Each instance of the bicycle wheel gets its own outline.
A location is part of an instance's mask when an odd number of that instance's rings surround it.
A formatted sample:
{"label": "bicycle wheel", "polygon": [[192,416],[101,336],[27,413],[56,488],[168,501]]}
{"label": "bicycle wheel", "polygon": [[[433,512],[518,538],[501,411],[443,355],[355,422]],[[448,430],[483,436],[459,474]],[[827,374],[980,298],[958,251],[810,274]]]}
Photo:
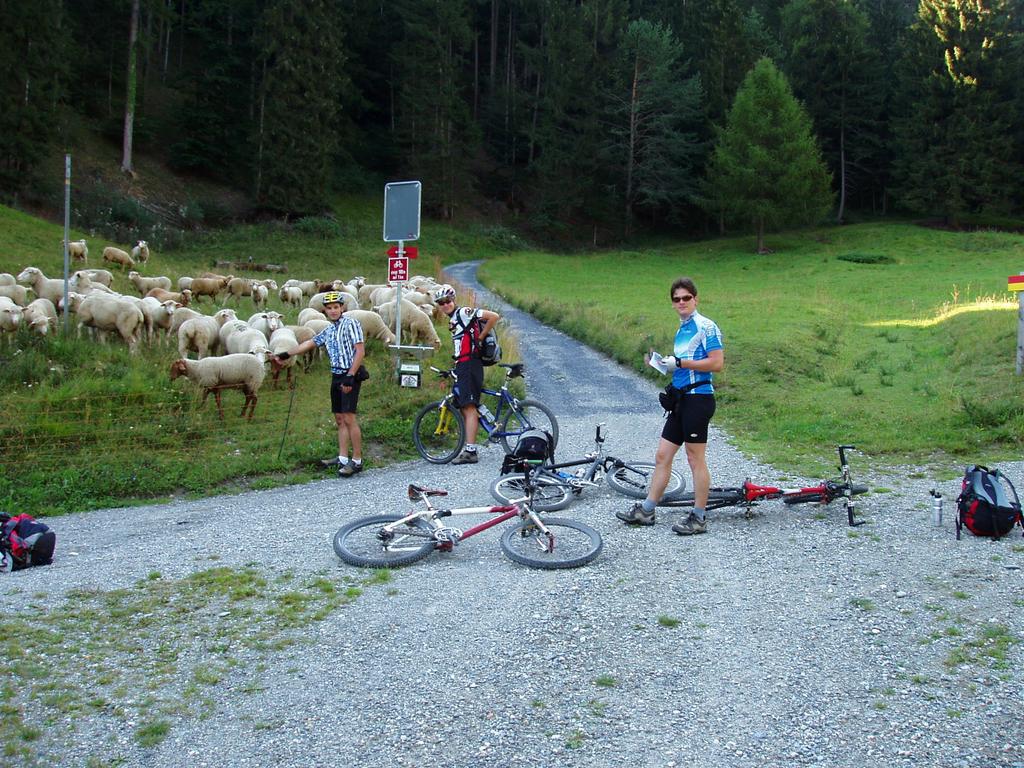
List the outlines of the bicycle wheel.
{"label": "bicycle wheel", "polygon": [[[544,476],[531,478],[531,483],[534,487],[532,498],[532,507],[539,511],[555,511],[563,509],[573,500],[572,491],[565,485],[552,478]],[[490,485],[490,491],[492,495],[499,503],[508,504],[527,495],[528,489],[523,475],[513,475],[498,476]]]}
{"label": "bicycle wheel", "polygon": [[386,568],[403,566],[422,560],[435,549],[435,543],[430,526],[419,518],[396,530],[386,542],[380,535],[383,525],[400,520],[403,516],[395,514],[389,514],[358,519],[341,527],[335,535],[333,541],[334,550],[339,558],[349,564],[362,567]]}
{"label": "bicycle wheel", "polygon": [[[841,487],[838,493],[830,499],[820,492],[815,492],[799,494],[794,494],[790,496],[784,496],[782,500],[784,504],[789,505],[805,503],[827,503],[843,496]],[[869,490],[867,486],[863,485],[850,485],[851,495],[859,495],[865,493]]]}
{"label": "bicycle wheel", "polygon": [[500,432],[505,433],[499,438],[506,453],[510,453],[514,449],[520,435],[528,429],[540,429],[549,433],[552,438],[552,449],[557,446],[559,428],[556,417],[548,407],[539,401],[528,399],[518,400],[518,408],[509,410],[500,427]]}
{"label": "bicycle wheel", "polygon": [[[745,497],[742,489],[713,488],[709,490],[708,499],[705,509],[712,510],[729,506],[735,506],[745,502]],[[693,492],[678,493],[673,498],[659,502],[659,506],[676,507],[693,507],[695,503],[695,496]]]}
{"label": "bicycle wheel", "polygon": [[416,448],[422,457],[431,463],[442,464],[450,461],[463,449],[465,438],[465,425],[461,413],[446,400],[429,403],[421,409],[415,418],[413,426],[413,437]]}
{"label": "bicycle wheel", "polygon": [[[654,471],[655,465],[650,463],[640,462],[628,462],[619,467],[615,467],[606,474],[606,481],[613,489],[622,494],[634,498],[646,498],[651,477]],[[685,490],[685,478],[673,469],[670,473],[669,480],[662,497],[662,502],[671,501]]]}
{"label": "bicycle wheel", "polygon": [[531,567],[543,569],[558,569],[579,567],[592,561],[600,554],[603,544],[600,533],[587,525],[567,519],[544,517],[543,522],[555,537],[552,551],[548,551],[549,539],[533,523],[528,521],[518,526],[506,529],[500,540],[501,548],[506,556],[515,562]]}

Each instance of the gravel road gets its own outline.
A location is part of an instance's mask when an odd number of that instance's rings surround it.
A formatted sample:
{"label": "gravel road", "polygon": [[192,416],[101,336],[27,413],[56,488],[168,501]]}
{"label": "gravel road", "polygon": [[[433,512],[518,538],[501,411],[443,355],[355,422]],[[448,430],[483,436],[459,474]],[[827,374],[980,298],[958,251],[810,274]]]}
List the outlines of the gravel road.
{"label": "gravel road", "polygon": [[[1024,542],[1018,533],[997,542],[953,538],[951,501],[959,480],[937,480],[911,468],[886,469],[860,453],[852,455],[855,478],[874,489],[859,506],[867,524],[851,530],[841,508],[763,503],[750,517],[739,511],[711,512],[709,534],[685,539],[669,531],[678,513],[660,509],[655,528],[627,529],[612,514],[630,502],[607,489],[590,489],[561,515],[587,521],[604,535],[604,553],[591,566],[563,572],[532,571],[503,558],[494,530],[394,574],[391,581],[303,629],[303,642],[231,670],[217,686],[214,705],[202,716],[182,715],[155,747],[141,748],[125,718],[110,710],[52,721],[35,747],[43,764],[148,766],[495,766],[897,766],[969,768],[1024,766],[1024,642]],[[418,461],[306,485],[137,508],[103,510],[55,519],[60,556],[53,566],[4,576],[3,610],[25,610],[27,595],[45,595],[54,606],[72,589],[128,587],[156,570],[168,580],[187,576],[217,557],[218,564],[339,579],[365,573],[338,563],[330,544],[340,524],[368,513],[402,511],[409,481],[449,488],[455,504],[490,503],[486,487],[501,463],[500,447],[488,447],[477,466],[434,466]],[[655,385],[481,292],[520,334],[531,395],[551,405],[561,421],[560,458],[588,451],[596,422],[606,422],[609,454],[650,460],[660,427]],[[749,476],[767,483],[799,480],[738,452],[722,432],[714,429],[708,451],[716,484],[735,484]],[[932,528],[928,490],[935,485],[946,495],[946,524]],[[449,270],[462,284],[474,284],[475,263]],[[1024,462],[1001,467],[1014,479],[1024,478]],[[673,317],[666,311],[666,341]]]}

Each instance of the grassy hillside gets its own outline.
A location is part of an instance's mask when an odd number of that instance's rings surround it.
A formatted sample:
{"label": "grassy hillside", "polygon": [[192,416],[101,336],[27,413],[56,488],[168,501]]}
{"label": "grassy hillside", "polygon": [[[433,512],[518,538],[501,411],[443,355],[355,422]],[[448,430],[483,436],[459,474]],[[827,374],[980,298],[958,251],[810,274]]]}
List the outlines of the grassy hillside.
{"label": "grassy hillside", "polygon": [[743,447],[781,464],[804,463],[827,454],[831,445],[847,441],[897,462],[905,460],[968,461],[1018,455],[1024,436],[1024,378],[1014,375],[1018,304],[1006,291],[1006,277],[1024,268],[1024,236],[990,232],[958,233],[926,229],[911,225],[875,223],[774,236],[769,242],[774,254],[755,256],[748,238],[675,245],[645,251],[562,257],[524,252],[487,263],[482,275],[515,302],[579,338],[599,343],[622,361],[643,369],[641,354],[651,346],[668,353],[677,321],[667,296],[671,279],[684,273],[694,277],[701,292],[699,309],[720,324],[726,340],[726,370],[720,375],[718,423],[729,429]]}

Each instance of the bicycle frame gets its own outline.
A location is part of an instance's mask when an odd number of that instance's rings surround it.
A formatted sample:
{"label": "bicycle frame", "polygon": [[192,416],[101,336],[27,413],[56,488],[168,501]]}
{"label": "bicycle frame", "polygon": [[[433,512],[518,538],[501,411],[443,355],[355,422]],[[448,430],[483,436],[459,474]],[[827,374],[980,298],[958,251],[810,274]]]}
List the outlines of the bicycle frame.
{"label": "bicycle frame", "polygon": [[[507,370],[504,382],[499,390],[482,387],[481,394],[494,397],[497,401],[493,418],[489,420],[481,415],[480,423],[488,435],[488,440],[495,442],[504,437],[508,437],[518,433],[502,431],[497,426],[504,422],[506,412],[517,413],[518,399],[508,391],[508,382],[522,373],[522,367],[510,366]],[[442,413],[433,433],[438,436],[446,434],[451,425],[452,411],[459,410],[454,403],[454,387],[457,383],[457,377],[454,370],[444,371],[431,365],[432,370],[440,376],[451,380],[451,387],[449,392],[443,399]]]}

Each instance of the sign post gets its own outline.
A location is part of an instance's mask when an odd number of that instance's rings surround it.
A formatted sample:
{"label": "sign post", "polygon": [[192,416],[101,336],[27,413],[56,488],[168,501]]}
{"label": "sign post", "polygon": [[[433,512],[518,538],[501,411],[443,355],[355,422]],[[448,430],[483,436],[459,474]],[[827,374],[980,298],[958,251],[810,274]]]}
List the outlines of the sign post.
{"label": "sign post", "polygon": [[1017,275],[1008,277],[1008,290],[1012,291],[1017,293],[1018,301],[1018,330],[1016,352],[1016,374],[1021,375],[1024,370],[1024,272]]}
{"label": "sign post", "polygon": [[419,382],[419,364],[401,364],[401,353],[406,352],[421,357],[433,352],[433,347],[403,346],[401,340],[402,287],[409,278],[409,258],[417,258],[418,250],[414,247],[406,247],[404,242],[417,240],[420,234],[421,200],[422,185],[420,181],[389,182],[385,187],[383,241],[398,243],[388,249],[388,283],[396,287],[395,344],[391,346],[396,352],[396,375],[403,386],[417,386]]}

